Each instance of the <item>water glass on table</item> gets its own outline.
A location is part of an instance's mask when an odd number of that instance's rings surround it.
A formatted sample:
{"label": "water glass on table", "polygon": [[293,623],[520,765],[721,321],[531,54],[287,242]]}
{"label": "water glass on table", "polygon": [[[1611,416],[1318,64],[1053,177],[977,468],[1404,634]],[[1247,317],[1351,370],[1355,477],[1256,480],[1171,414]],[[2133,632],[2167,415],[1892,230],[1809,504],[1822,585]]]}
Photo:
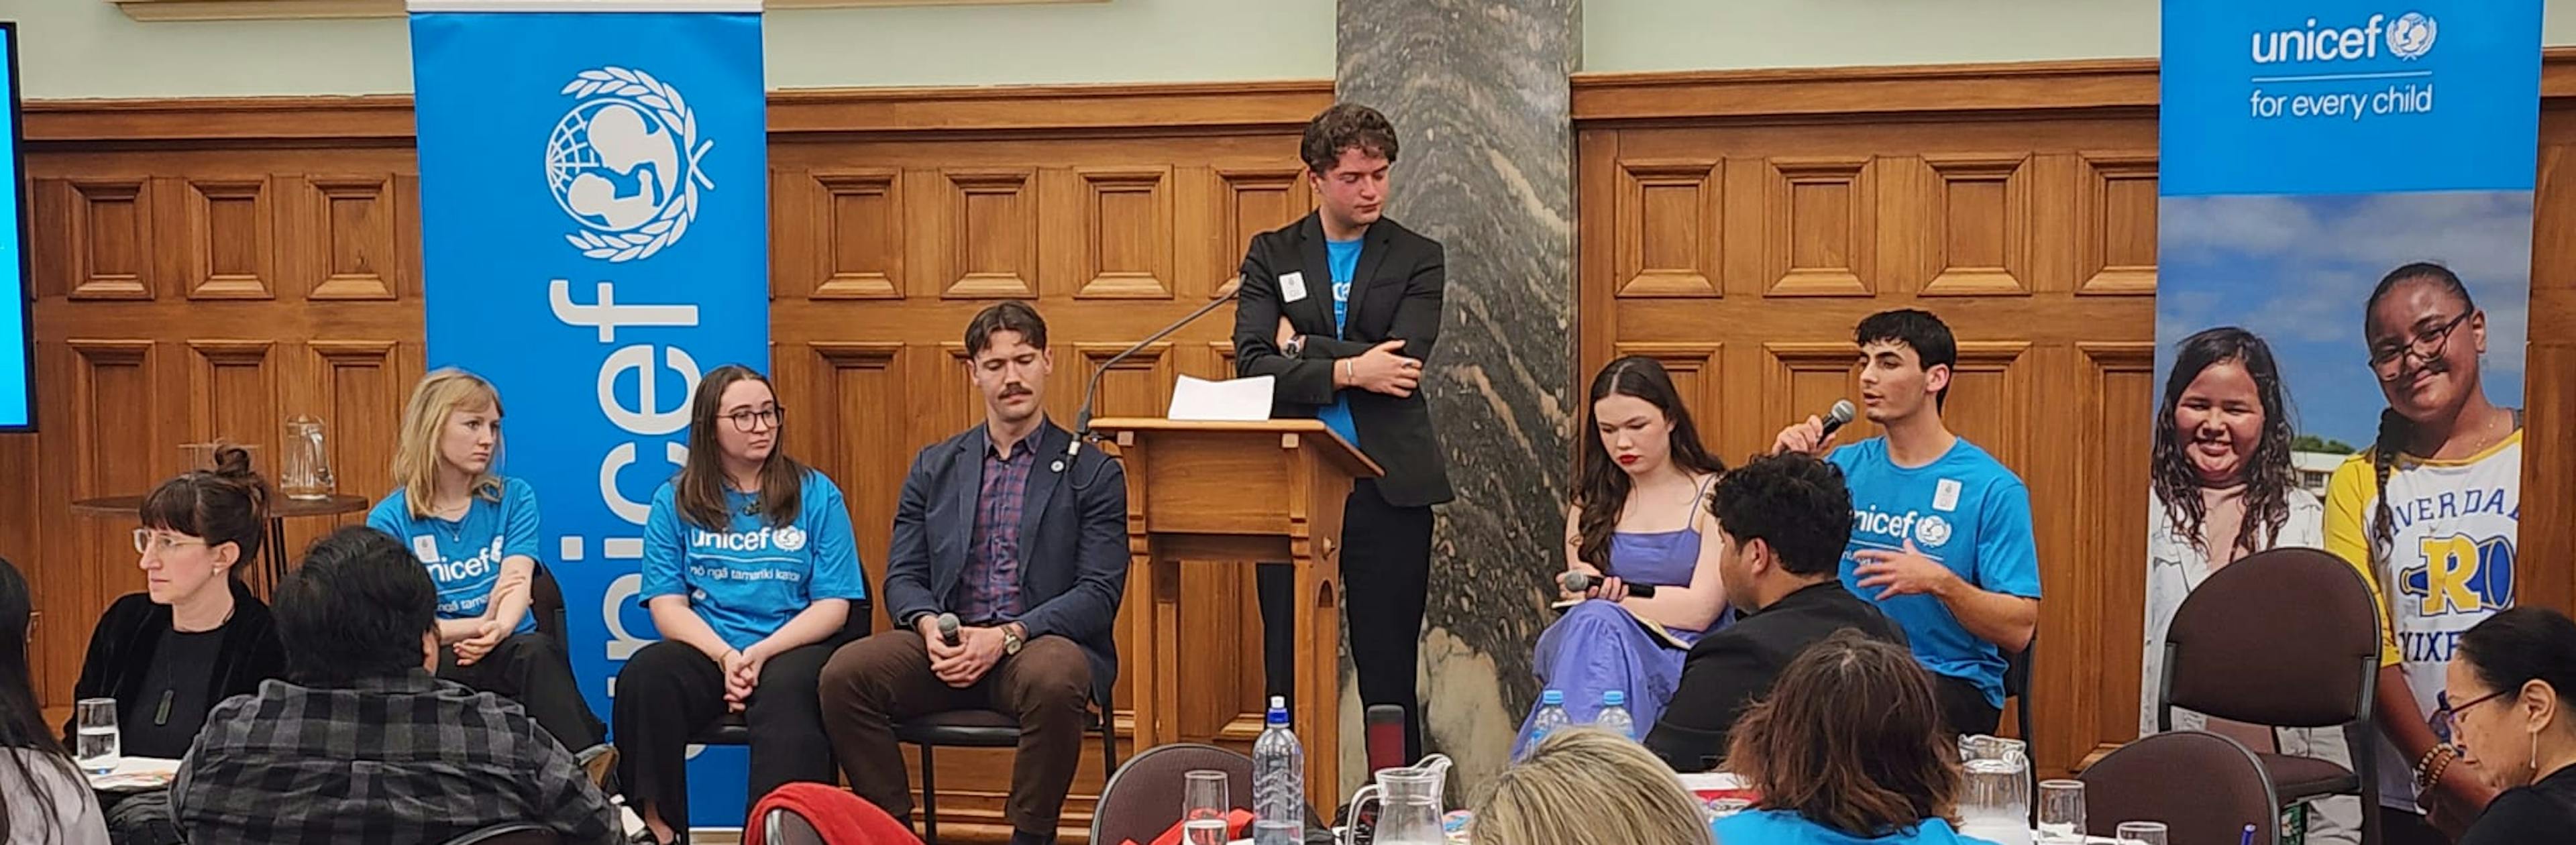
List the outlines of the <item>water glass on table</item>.
{"label": "water glass on table", "polygon": [[2161,822],[2145,821],[2130,821],[2120,823],[2116,829],[2116,837],[2124,845],[2169,845],[2167,825]]}
{"label": "water glass on table", "polygon": [[79,768],[89,775],[103,775],[113,771],[122,763],[116,701],[111,698],[78,699],[75,706],[75,761]]}
{"label": "water glass on table", "polygon": [[2042,845],[2084,842],[2086,828],[2084,783],[2075,780],[2058,779],[2042,781],[2038,785],[2037,840]]}
{"label": "water glass on table", "polygon": [[1227,774],[1217,770],[1193,770],[1185,773],[1184,806],[1182,812],[1183,842],[1187,845],[1226,845],[1230,840],[1227,820],[1231,807]]}

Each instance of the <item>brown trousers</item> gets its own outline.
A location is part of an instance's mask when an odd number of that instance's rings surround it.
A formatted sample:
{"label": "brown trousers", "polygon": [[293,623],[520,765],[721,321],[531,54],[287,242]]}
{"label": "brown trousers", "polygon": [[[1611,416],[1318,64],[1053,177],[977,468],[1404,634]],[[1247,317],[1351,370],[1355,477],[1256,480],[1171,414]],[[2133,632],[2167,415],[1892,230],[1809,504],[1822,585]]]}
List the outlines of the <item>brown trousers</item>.
{"label": "brown trousers", "polygon": [[1080,761],[1091,683],[1087,659],[1071,640],[1043,635],[1025,644],[1018,655],[1004,658],[974,684],[963,689],[950,687],[931,673],[927,645],[915,630],[884,631],[840,647],[821,672],[820,692],[825,728],[853,791],[899,820],[908,819],[912,804],[905,763],[891,726],[892,722],[950,710],[987,709],[1017,716],[1021,729],[1006,817],[1016,831],[1052,840],[1065,798]]}

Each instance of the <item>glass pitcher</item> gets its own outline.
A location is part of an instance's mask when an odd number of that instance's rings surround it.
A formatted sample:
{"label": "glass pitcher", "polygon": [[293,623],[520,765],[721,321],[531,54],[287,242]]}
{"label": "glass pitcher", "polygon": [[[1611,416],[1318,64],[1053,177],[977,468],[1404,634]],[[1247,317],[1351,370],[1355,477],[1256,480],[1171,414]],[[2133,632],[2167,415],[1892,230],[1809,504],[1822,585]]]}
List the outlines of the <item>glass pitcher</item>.
{"label": "glass pitcher", "polygon": [[308,416],[300,415],[286,422],[286,436],[281,449],[280,491],[292,499],[311,500],[327,499],[335,491],[335,481],[329,467],[323,422]]}
{"label": "glass pitcher", "polygon": [[[1443,845],[1445,838],[1442,825],[1445,778],[1451,762],[1445,755],[1432,754],[1412,767],[1382,769],[1375,774],[1375,784],[1363,786],[1354,796],[1350,805],[1350,817],[1355,820],[1362,818],[1362,810],[1370,801],[1379,804],[1371,845]],[[1348,845],[1359,841],[1356,821],[1341,841]]]}
{"label": "glass pitcher", "polygon": [[2024,741],[1976,734],[1960,738],[1959,744],[1964,780],[1958,809],[1962,822],[1961,833],[2005,845],[2026,845],[2031,842],[2032,770]]}

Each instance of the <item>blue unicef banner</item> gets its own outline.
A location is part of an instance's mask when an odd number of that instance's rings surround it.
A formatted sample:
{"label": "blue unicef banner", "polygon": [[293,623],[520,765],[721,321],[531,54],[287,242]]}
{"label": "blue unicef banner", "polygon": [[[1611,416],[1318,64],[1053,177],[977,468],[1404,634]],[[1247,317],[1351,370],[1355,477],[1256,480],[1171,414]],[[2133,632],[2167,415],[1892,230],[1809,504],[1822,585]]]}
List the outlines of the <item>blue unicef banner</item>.
{"label": "blue unicef banner", "polygon": [[[496,384],[506,406],[507,456],[499,471],[532,483],[541,503],[548,567],[564,589],[575,672],[594,709],[606,716],[618,667],[657,634],[637,601],[643,527],[652,493],[684,459],[689,398],[702,372],[737,361],[766,370],[768,256],[762,34],[757,2],[416,2],[411,20],[426,278],[427,364],[467,368]],[[691,762],[691,808],[699,825],[740,825],[747,777],[741,748],[705,748]]]}
{"label": "blue unicef banner", "polygon": [[[2185,596],[2214,571],[2255,552],[2278,547],[2320,547],[2365,573],[2382,599],[2384,662],[2400,664],[2416,710],[2427,728],[2460,634],[2514,602],[2542,16],[2540,0],[2418,0],[2411,5],[2335,0],[2252,3],[2235,0],[2166,0],[2163,6],[2156,416],[2153,420],[2141,733],[2156,731],[2165,630]],[[2349,747],[2337,731],[2238,729],[2219,724],[2259,748],[2350,765],[2353,753],[2378,753],[2381,804],[2414,812],[2413,762],[2384,738]],[[2363,806],[2348,796],[2301,805],[2284,814],[2286,841],[2358,843]],[[2176,728],[2204,728],[2210,720],[2180,712]]]}

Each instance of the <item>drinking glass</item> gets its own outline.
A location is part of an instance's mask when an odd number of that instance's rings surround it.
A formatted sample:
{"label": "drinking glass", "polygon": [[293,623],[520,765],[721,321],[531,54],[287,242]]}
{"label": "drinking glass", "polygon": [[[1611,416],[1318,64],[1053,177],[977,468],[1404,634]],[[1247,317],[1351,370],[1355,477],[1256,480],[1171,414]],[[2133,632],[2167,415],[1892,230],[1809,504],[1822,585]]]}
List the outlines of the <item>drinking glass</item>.
{"label": "drinking glass", "polygon": [[1184,806],[1182,816],[1185,845],[1226,845],[1229,841],[1227,818],[1231,808],[1228,779],[1224,772],[1215,770],[1193,770],[1185,773]]}
{"label": "drinking glass", "polygon": [[2168,829],[2164,823],[2148,821],[2130,821],[2120,823],[2116,829],[2116,838],[2126,845],[2131,842],[2140,845],[2168,845]]}
{"label": "drinking glass", "polygon": [[120,743],[116,701],[112,698],[89,698],[76,701],[75,750],[76,764],[86,773],[97,775],[110,773],[121,764]]}
{"label": "drinking glass", "polygon": [[2038,784],[2038,832],[2041,843],[2082,843],[2085,835],[2085,802],[2084,783],[2074,780],[2057,779],[2043,781]]}

